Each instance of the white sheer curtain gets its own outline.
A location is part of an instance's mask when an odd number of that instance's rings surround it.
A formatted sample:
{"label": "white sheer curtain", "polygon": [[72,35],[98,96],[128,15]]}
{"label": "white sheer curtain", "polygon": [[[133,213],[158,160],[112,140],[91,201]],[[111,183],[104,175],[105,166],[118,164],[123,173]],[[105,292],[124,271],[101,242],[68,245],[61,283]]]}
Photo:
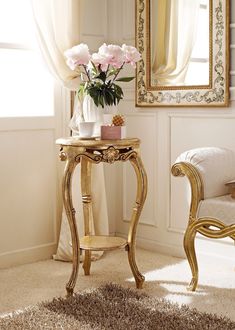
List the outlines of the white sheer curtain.
{"label": "white sheer curtain", "polygon": [[[77,89],[79,81],[74,72],[67,67],[63,53],[67,49],[79,43],[79,6],[80,0],[31,0],[33,11],[40,47],[44,58],[51,72],[63,85],[72,90]],[[92,183],[91,187],[94,198],[93,207],[93,232],[97,234],[109,235],[107,210],[103,168],[102,164],[93,166],[92,177]],[[65,213],[63,209],[60,237],[59,243],[55,259],[70,261],[72,258],[71,238],[68,223]],[[74,171],[72,193],[74,206],[77,212],[77,224],[80,235],[83,234],[83,215],[81,199],[80,182],[80,165]]]}
{"label": "white sheer curtain", "polygon": [[152,29],[153,33],[152,42],[152,52],[151,56],[152,60],[152,84],[165,85],[184,85],[184,81],[194,44],[198,21],[198,13],[200,2],[200,0],[152,0],[152,21]]}

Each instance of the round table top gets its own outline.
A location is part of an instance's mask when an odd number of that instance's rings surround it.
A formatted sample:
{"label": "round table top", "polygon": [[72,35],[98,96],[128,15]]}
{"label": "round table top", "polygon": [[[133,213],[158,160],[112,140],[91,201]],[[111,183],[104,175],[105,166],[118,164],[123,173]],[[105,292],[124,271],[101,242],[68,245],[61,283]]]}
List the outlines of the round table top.
{"label": "round table top", "polygon": [[74,136],[76,137],[72,137],[60,138],[56,140],[56,144],[64,146],[84,147],[99,148],[110,147],[108,146],[122,147],[139,146],[140,142],[141,141],[137,138],[127,138],[116,140],[102,140],[98,138],[92,139],[87,139],[81,138]]}

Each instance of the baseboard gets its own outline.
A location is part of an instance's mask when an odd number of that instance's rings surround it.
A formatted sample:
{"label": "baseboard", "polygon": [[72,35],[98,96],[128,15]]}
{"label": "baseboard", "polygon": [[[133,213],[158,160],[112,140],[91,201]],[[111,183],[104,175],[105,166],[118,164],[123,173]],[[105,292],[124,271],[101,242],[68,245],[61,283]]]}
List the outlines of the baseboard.
{"label": "baseboard", "polygon": [[[232,241],[226,242],[217,240],[207,239],[203,237],[198,237],[195,244],[196,248],[196,255],[203,255],[218,258],[228,259],[234,261],[234,251],[235,247]],[[154,251],[162,254],[180,258],[186,258],[184,250],[183,245],[177,245],[169,244],[142,238],[137,237],[136,244],[137,247],[152,251]],[[116,235],[122,237],[127,238],[123,233],[116,233]]]}
{"label": "baseboard", "polygon": [[185,258],[185,254],[183,248],[184,247],[167,244],[163,244],[159,242],[155,241],[148,240],[140,238],[138,238],[136,246],[144,249],[153,251],[158,252],[161,254],[168,255],[175,257],[181,258]]}
{"label": "baseboard", "polygon": [[[171,244],[164,244],[160,242],[142,238],[137,237],[136,244],[137,248],[144,248],[142,249],[158,252],[162,254],[168,255],[181,258],[185,258],[185,252],[184,254],[183,246],[178,246]],[[120,233],[116,233],[116,236],[124,237],[125,238],[126,236],[124,234]]]}
{"label": "baseboard", "polygon": [[56,251],[56,247],[58,246],[54,243],[50,243],[52,244],[48,244],[35,247],[6,253],[0,255],[0,269],[8,268],[38,261],[52,258],[52,256]]}

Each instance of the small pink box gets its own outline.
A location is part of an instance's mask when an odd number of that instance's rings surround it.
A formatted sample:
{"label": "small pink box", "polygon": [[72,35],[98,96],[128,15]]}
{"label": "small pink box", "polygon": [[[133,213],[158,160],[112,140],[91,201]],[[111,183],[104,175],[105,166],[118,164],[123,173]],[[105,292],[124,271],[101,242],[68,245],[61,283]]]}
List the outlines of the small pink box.
{"label": "small pink box", "polygon": [[126,127],[124,126],[101,126],[101,139],[106,140],[113,140],[122,139],[126,137]]}

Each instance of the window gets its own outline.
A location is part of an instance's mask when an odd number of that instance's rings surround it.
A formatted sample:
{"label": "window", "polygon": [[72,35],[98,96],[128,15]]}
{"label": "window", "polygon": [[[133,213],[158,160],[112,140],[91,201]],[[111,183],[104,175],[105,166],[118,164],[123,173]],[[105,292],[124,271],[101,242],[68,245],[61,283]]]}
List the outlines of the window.
{"label": "window", "polygon": [[198,27],[197,31],[196,38],[189,65],[185,81],[185,85],[195,85],[195,81],[197,81],[197,85],[209,85],[209,26],[209,0],[200,0],[200,7],[198,15]]}
{"label": "window", "polygon": [[33,14],[31,8],[30,0],[0,0],[0,93],[0,117],[51,116],[54,112],[53,96],[54,92],[54,83],[53,78],[47,70],[46,65],[43,63],[37,43],[34,29]]}

